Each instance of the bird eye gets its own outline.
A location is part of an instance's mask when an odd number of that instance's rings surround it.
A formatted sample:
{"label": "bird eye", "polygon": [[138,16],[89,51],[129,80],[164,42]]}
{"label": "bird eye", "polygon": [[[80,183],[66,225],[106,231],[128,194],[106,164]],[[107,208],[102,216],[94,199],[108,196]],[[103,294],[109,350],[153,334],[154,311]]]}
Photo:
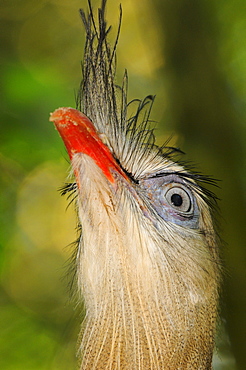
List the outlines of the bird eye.
{"label": "bird eye", "polygon": [[176,210],[182,213],[191,213],[192,211],[192,203],[190,195],[182,188],[177,186],[174,186],[166,191],[165,196],[166,199],[170,206]]}
{"label": "bird eye", "polygon": [[197,229],[199,226],[199,217],[200,215],[194,188],[191,183],[187,182],[181,177],[174,174],[169,175],[165,175],[158,177],[150,177],[140,182],[140,186],[146,195],[149,203],[150,203],[160,217],[165,221],[185,227],[188,227],[192,229]]}

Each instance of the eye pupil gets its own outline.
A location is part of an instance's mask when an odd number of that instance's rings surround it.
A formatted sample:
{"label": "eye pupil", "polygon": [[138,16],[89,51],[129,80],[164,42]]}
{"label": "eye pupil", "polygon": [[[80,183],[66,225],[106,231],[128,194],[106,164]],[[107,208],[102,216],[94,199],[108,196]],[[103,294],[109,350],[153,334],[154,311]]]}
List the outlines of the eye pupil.
{"label": "eye pupil", "polygon": [[174,206],[179,207],[183,204],[183,199],[181,195],[177,194],[173,194],[171,197],[171,201]]}

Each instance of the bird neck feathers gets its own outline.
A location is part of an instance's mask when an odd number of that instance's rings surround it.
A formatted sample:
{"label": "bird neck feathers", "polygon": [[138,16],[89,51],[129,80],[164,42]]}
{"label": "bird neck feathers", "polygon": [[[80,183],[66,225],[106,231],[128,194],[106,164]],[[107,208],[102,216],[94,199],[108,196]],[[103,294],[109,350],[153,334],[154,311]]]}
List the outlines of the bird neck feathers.
{"label": "bird neck feathers", "polygon": [[209,253],[204,235],[198,231],[190,230],[177,232],[170,224],[164,235],[159,235],[149,220],[137,209],[133,209],[135,202],[123,184],[117,188],[109,184],[92,159],[85,155],[79,153],[73,160],[73,169],[80,173],[82,186],[78,196],[83,239],[80,244],[77,259],[79,282],[87,310],[80,347],[82,358],[81,369],[179,369],[210,369],[216,319],[217,289],[217,268]]}

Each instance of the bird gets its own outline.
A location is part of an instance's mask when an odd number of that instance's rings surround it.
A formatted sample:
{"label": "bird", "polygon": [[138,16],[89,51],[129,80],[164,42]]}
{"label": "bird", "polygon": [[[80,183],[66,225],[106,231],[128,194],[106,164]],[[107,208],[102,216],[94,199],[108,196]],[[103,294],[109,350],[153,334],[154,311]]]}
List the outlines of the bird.
{"label": "bird", "polygon": [[80,10],[86,36],[82,67],[83,77],[77,98],[76,108],[57,108],[50,117],[63,141],[71,162],[71,169],[74,179],[64,187],[63,192],[75,198],[80,234],[75,252],[76,282],[80,300],[84,302],[86,311],[78,341],[80,370],[102,369],[145,370],[212,369],[212,360],[215,344],[215,337],[218,320],[221,273],[217,231],[214,225],[213,210],[217,198],[205,187],[206,183],[213,183],[212,179],[190,169],[179,158],[180,150],[167,145],[157,146],[155,142],[155,134],[150,117],[154,96],[150,95],[127,102],[128,76],[124,71],[121,85],[116,85],[116,48],[118,43],[122,16],[122,7],[114,44],[110,44],[108,37],[111,27],[107,25],[105,12],[107,0],[102,0],[96,16],[90,0],[87,12]]}

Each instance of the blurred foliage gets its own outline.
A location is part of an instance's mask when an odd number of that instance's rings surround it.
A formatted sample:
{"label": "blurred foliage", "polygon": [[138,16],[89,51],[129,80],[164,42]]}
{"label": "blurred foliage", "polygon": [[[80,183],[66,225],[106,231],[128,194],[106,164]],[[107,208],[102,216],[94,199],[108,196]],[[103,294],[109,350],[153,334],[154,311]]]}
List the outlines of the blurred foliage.
{"label": "blurred foliage", "polygon": [[[81,79],[80,61],[83,54],[84,33],[77,9],[87,7],[86,0],[46,0],[34,1],[2,0],[0,4],[0,16],[2,24],[0,62],[1,132],[0,139],[1,193],[0,204],[1,208],[0,259],[1,274],[0,289],[0,368],[8,370],[15,369],[76,369],[76,341],[82,314],[71,300],[65,277],[71,249],[65,247],[76,239],[75,229],[76,223],[73,207],[66,209],[67,201],[57,192],[69,173],[66,153],[62,143],[52,125],[48,122],[49,112],[60,106],[75,106],[75,95]],[[149,94],[157,94],[152,118],[163,123],[157,130],[159,144],[173,133],[174,140],[199,162],[200,169],[224,180],[217,195],[222,198],[222,236],[228,243],[224,254],[226,275],[225,296],[222,312],[224,317],[218,340],[218,354],[215,358],[215,369],[236,369],[235,357],[240,370],[246,362],[244,348],[246,341],[245,337],[246,261],[243,231],[246,180],[245,171],[245,135],[246,65],[245,61],[246,5],[245,0],[207,2],[200,0],[201,8],[197,10],[196,1],[183,0],[179,2],[142,0],[141,5],[135,0],[122,0],[123,20],[117,59],[120,83],[125,67],[129,74],[129,98],[141,98]],[[117,1],[108,0],[108,18],[116,32],[118,22],[119,6]],[[219,120],[219,127],[211,117],[213,113]],[[226,133],[223,126],[223,119],[227,114]],[[198,69],[203,59],[202,79]],[[197,71],[197,76],[184,69]],[[196,130],[193,122],[201,123]],[[95,9],[100,1],[93,1]],[[200,91],[205,91],[207,95],[202,96]],[[197,77],[197,84],[191,84]]]}

